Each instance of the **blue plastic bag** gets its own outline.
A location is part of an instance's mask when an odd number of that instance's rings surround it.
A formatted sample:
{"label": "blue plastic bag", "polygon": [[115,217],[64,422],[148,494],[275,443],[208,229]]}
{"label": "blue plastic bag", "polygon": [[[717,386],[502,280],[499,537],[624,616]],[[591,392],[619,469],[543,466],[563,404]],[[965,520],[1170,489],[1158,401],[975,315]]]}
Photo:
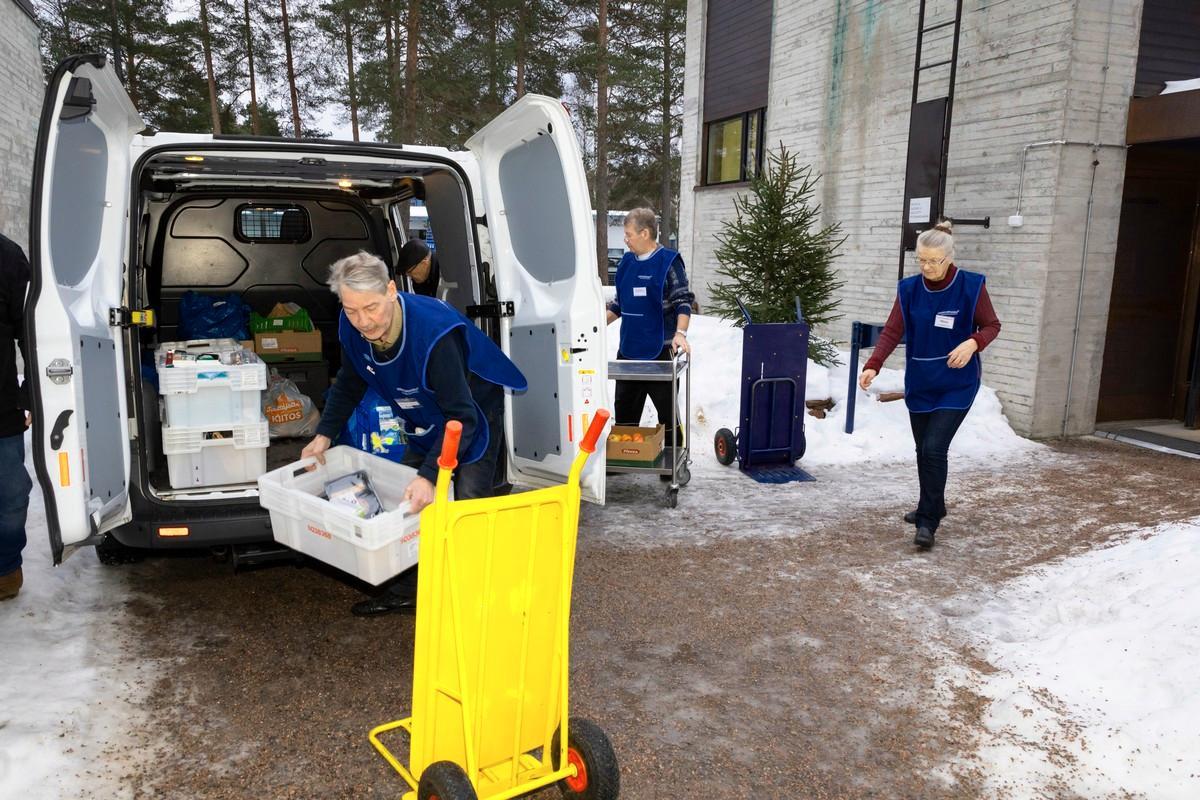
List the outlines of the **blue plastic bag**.
{"label": "blue plastic bag", "polygon": [[395,414],[391,404],[372,389],[368,388],[363,398],[351,416],[338,439],[338,444],[345,444],[398,463],[403,459],[406,445],[403,433],[403,423]]}
{"label": "blue plastic bag", "polygon": [[180,299],[178,333],[180,340],[193,340],[227,338],[245,340],[250,338],[248,325],[251,310],[237,294],[203,295],[189,290]]}

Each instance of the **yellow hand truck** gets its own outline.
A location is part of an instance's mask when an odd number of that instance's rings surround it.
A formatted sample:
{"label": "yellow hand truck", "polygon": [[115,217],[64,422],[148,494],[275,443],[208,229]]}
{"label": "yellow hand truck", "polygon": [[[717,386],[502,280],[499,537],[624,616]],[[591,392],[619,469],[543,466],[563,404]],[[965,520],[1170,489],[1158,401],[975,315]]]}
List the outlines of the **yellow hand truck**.
{"label": "yellow hand truck", "polygon": [[[568,656],[570,607],[580,501],[580,475],[610,417],[601,409],[588,428],[565,485],[501,497],[451,501],[448,492],[461,434],[461,422],[448,422],[440,459],[434,502],[422,512],[413,669],[412,716],[373,728],[367,738],[410,787],[401,800],[508,800],[556,783],[567,800],[615,800],[619,794],[619,771],[612,745],[600,727],[584,719],[568,717]],[[407,769],[380,740],[380,735],[398,729],[408,734],[409,756]]]}

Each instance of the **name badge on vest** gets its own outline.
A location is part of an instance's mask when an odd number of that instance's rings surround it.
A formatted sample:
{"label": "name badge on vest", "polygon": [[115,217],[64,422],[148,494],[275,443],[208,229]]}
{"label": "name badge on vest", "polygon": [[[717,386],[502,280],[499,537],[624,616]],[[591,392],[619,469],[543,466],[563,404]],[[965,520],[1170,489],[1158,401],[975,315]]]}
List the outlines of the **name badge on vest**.
{"label": "name badge on vest", "polygon": [[934,322],[935,328],[952,329],[955,323],[955,314],[958,312],[952,312],[948,313],[940,313],[935,316]]}
{"label": "name badge on vest", "polygon": [[643,297],[647,296],[647,291],[646,287],[633,287],[633,296],[638,297]]}

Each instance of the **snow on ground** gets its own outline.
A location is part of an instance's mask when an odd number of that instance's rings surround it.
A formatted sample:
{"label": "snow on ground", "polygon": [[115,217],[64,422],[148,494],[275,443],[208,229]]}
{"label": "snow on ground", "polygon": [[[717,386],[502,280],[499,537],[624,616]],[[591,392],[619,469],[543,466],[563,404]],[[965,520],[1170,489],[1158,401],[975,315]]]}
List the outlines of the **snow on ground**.
{"label": "snow on ground", "polygon": [[[854,434],[845,434],[849,353],[842,353],[839,365],[828,369],[809,360],[806,379],[806,400],[833,399],[835,406],[824,419],[806,416],[807,449],[801,464],[806,467],[914,461],[909,415],[903,401],[879,402],[878,393],[903,391],[903,370],[884,368],[868,392],[855,388],[857,394]],[[693,315],[688,332],[693,358],[693,379],[692,414],[696,431],[693,460],[712,460],[712,437],[719,428],[737,429],[739,417],[742,331],[730,322],[712,316]],[[995,391],[984,385],[951,447],[951,457],[977,459],[1017,456],[1044,448],[1015,434],[1008,424]],[[616,359],[620,323],[619,319],[610,326],[608,344],[610,358]],[[651,403],[647,403],[643,423],[652,425],[658,420]],[[899,352],[889,360],[894,364],[904,363]]]}
{"label": "snow on ground", "polygon": [[119,573],[101,567],[92,548],[76,553],[56,569],[51,563],[42,495],[35,481],[27,524],[28,544],[24,551],[24,585],[17,598],[0,603],[0,653],[3,659],[0,687],[0,798],[100,797],[115,798],[129,795],[89,766],[100,762],[102,748],[124,737],[136,713],[130,704],[138,693],[137,665],[128,663],[120,628],[129,591]]}
{"label": "snow on ground", "polygon": [[1063,560],[1012,581],[983,604],[978,613],[961,621],[998,671],[985,677],[978,691],[992,701],[983,719],[987,731],[979,753],[993,789],[1020,797],[1062,794],[1063,787],[1088,798],[1140,796],[1169,800],[1200,797],[1200,693],[1197,689],[1200,651],[1200,517],[1190,521],[1145,531],[1116,545]]}

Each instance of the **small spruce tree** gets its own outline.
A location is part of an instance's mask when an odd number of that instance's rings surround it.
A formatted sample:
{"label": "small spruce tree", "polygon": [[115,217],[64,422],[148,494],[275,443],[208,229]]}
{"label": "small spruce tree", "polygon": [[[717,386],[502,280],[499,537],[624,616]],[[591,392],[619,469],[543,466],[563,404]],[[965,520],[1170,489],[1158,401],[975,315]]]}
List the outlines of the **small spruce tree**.
{"label": "small spruce tree", "polygon": [[[799,297],[805,320],[813,327],[837,320],[835,292],[843,283],[836,278],[832,265],[845,239],[838,224],[819,227],[820,206],[812,201],[819,175],[814,175],[810,166],[801,167],[782,144],[777,151],[768,152],[768,168],[752,180],[748,194],[735,198],[735,218],[725,223],[717,237],[718,282],[709,286],[713,314],[740,322],[743,318],[737,300],[744,304],[753,322],[792,322],[796,320],[795,298]],[[810,341],[810,359],[829,367],[837,362],[837,350],[833,342],[814,335]]]}

